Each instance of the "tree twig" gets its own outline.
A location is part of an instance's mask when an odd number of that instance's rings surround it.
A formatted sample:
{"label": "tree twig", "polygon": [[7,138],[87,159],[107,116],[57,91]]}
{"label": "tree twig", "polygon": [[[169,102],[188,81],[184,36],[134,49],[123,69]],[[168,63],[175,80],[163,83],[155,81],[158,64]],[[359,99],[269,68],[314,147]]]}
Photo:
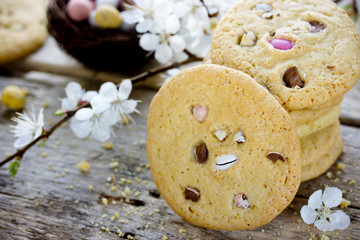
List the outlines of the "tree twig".
{"label": "tree twig", "polygon": [[[74,110],[66,112],[66,116],[64,117],[54,125],[48,131],[44,131],[39,137],[35,139],[24,147],[13,154],[9,156],[0,162],[0,167],[11,161],[16,158],[21,159],[27,150],[28,150],[32,147],[38,142],[43,139],[48,139],[52,133],[70,119],[75,115],[77,111],[83,108],[90,107],[90,103],[87,103]],[[181,63],[176,63],[170,64],[163,66],[157,67],[149,70],[133,77],[129,78],[133,84],[136,84],[143,81],[147,78],[155,75],[161,72],[168,70],[172,68],[176,68],[184,64],[196,61],[200,61],[201,59],[192,56],[188,60]],[[119,86],[120,84],[116,85]]]}

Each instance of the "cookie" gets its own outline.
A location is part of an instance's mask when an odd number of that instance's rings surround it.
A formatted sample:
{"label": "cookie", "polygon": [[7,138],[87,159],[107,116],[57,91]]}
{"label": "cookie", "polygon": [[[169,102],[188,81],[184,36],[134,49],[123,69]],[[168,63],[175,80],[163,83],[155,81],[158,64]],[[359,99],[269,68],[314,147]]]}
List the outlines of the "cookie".
{"label": "cookie", "polygon": [[148,120],[148,129],[147,152],[153,179],[165,200],[179,216],[195,225],[212,229],[231,230],[252,229],[267,223],[279,214],[292,200],[299,186],[301,166],[300,159],[301,150],[295,127],[290,117],[273,96],[249,76],[239,71],[220,66],[203,64],[183,70],[163,86],[152,100]]}
{"label": "cookie", "polygon": [[2,0],[0,2],[0,63],[4,63],[14,61],[32,52],[42,45],[47,36],[45,12],[46,12],[46,0]]}
{"label": "cookie", "polygon": [[340,104],[336,104],[338,105],[326,107],[319,109],[315,110],[309,109],[303,109],[299,110],[289,111],[289,113],[295,124],[296,125],[300,125],[308,123],[306,122],[311,122],[316,120],[317,119],[330,112],[331,111],[336,111],[340,106]]}
{"label": "cookie", "polygon": [[301,162],[302,168],[308,166],[317,161],[326,154],[328,153],[341,133],[340,130],[340,123],[338,120],[337,122],[328,127],[314,133],[306,137],[300,138],[301,150],[302,148]]}
{"label": "cookie", "polygon": [[224,16],[218,24],[213,37],[210,53],[212,63],[222,65],[245,72],[251,76],[259,83],[266,86],[269,90],[287,110],[301,109],[324,105],[339,97],[343,96],[360,78],[360,38],[354,23],[347,15],[345,11],[341,9],[334,3],[328,0],[243,0],[237,2]]}
{"label": "cookie", "polygon": [[315,162],[310,165],[303,168],[302,171],[301,181],[303,182],[317,177],[326,172],[335,162],[338,159],[342,152],[343,148],[343,141],[341,135],[337,135],[337,138],[330,151],[319,159],[319,160]]}
{"label": "cookie", "polygon": [[306,124],[297,125],[296,128],[299,138],[300,138],[311,135],[311,134],[316,132],[331,125],[337,121],[338,121],[340,114],[340,105],[339,105],[333,109],[319,118],[313,121],[305,123]]}

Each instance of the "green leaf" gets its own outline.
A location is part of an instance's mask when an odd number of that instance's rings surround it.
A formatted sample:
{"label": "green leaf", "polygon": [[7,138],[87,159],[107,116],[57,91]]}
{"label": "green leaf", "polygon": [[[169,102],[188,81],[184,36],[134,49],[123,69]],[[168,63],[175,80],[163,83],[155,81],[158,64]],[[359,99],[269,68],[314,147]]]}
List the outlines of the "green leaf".
{"label": "green leaf", "polygon": [[9,168],[9,172],[12,177],[16,176],[18,169],[20,166],[20,162],[19,160],[15,160],[10,164]]}
{"label": "green leaf", "polygon": [[40,148],[46,147],[45,146],[46,141],[41,141],[38,145],[39,149]]}

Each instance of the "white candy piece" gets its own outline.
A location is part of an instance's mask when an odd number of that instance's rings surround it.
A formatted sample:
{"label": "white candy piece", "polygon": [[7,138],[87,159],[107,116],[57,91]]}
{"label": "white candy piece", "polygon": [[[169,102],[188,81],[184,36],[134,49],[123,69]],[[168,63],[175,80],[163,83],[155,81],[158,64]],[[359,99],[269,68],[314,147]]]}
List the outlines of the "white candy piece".
{"label": "white candy piece", "polygon": [[222,155],[216,159],[216,170],[225,170],[232,166],[238,161],[237,156],[233,155]]}
{"label": "white candy piece", "polygon": [[228,135],[228,131],[224,130],[218,130],[214,132],[214,134],[218,139],[220,142],[224,140]]}
{"label": "white candy piece", "polygon": [[241,131],[238,131],[236,134],[235,132],[234,139],[237,143],[243,143],[245,142],[245,138],[243,132]]}
{"label": "white candy piece", "polygon": [[101,5],[108,4],[106,5],[111,5],[115,7],[118,7],[120,2],[119,0],[96,0],[96,7],[97,7]]}
{"label": "white candy piece", "polygon": [[261,17],[265,19],[269,19],[273,18],[273,13],[271,12],[267,12],[263,14],[262,15]]}
{"label": "white candy piece", "polygon": [[264,3],[259,3],[261,4],[257,4],[254,9],[254,10],[258,10],[268,12],[272,11],[272,9],[271,5]]}
{"label": "white candy piece", "polygon": [[240,45],[243,46],[254,46],[256,42],[257,38],[255,34],[253,33],[255,32],[250,31],[248,32],[246,32],[242,37]]}

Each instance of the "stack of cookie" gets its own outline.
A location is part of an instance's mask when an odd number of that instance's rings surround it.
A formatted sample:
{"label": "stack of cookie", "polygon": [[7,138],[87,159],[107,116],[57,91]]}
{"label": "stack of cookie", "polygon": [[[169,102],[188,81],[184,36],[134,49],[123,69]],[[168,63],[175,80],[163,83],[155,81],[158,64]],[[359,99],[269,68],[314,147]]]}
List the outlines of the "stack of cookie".
{"label": "stack of cookie", "polygon": [[315,177],[327,170],[340,154],[343,146],[339,125],[340,104],[344,95],[356,82],[360,76],[360,39],[353,23],[342,10],[329,0],[241,0],[223,18],[218,25],[214,35],[210,53],[206,64],[186,69],[177,74],[160,89],[151,103],[148,120],[148,130],[147,151],[153,178],[163,197],[176,213],[193,224],[211,229],[232,230],[252,229],[267,223],[279,214],[294,198],[301,181]]}
{"label": "stack of cookie", "polygon": [[247,73],[270,92],[290,114],[296,126],[302,149],[302,182],[317,177],[326,171],[336,160],[342,151],[343,145],[339,125],[340,105],[345,93],[353,87],[360,77],[360,40],[355,25],[343,9],[338,8],[336,4],[328,0],[287,0],[283,1],[275,0],[241,0],[227,12],[218,25],[213,38],[210,52],[205,62],[229,67]]}

